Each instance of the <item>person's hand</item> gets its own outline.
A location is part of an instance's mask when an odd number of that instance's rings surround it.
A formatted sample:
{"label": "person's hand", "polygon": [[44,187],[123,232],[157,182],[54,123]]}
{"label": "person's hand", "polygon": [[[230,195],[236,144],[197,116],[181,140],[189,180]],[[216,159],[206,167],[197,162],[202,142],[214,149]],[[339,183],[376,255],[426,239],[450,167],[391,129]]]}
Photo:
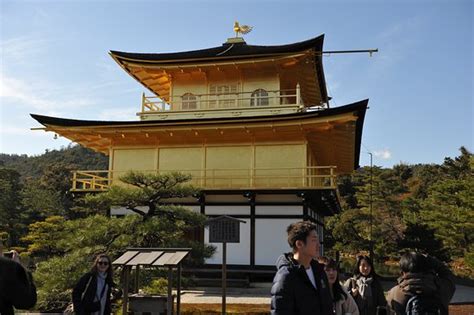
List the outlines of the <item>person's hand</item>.
{"label": "person's hand", "polygon": [[354,296],[356,296],[360,293],[359,292],[357,288],[353,288],[351,290],[351,294]]}

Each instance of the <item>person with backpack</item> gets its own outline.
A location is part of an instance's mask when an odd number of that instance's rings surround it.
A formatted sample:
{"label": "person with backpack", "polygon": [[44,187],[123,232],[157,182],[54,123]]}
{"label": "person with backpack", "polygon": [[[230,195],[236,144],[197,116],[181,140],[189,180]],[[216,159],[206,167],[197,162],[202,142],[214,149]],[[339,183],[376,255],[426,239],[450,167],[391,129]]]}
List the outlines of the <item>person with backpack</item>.
{"label": "person with backpack", "polygon": [[383,289],[380,282],[379,277],[376,273],[371,258],[365,255],[357,257],[356,266],[354,272],[354,276],[346,281],[344,285],[346,289],[352,296],[356,302],[359,309],[359,313],[362,315],[374,315],[381,314],[386,312],[386,302]]}
{"label": "person with backpack", "polygon": [[416,252],[408,252],[402,255],[399,264],[401,272],[401,276],[397,280],[398,284],[388,292],[387,299],[390,310],[398,315],[403,314],[448,314],[448,305],[455,292],[455,285],[453,275],[447,266],[435,258]]}

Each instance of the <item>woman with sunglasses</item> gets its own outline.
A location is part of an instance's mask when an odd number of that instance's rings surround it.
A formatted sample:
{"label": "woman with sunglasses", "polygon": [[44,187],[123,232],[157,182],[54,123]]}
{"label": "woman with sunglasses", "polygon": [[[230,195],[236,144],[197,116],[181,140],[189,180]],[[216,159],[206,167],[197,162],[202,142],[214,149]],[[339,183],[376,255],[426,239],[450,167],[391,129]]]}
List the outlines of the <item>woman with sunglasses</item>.
{"label": "woman with sunglasses", "polygon": [[326,257],[321,257],[317,259],[321,263],[325,265],[324,269],[328,279],[329,287],[332,299],[333,299],[333,311],[335,315],[359,315],[358,307],[352,296],[342,287],[339,281],[339,276],[337,263],[334,259]]}
{"label": "woman with sunglasses", "polygon": [[358,256],[353,278],[347,280],[344,286],[353,297],[357,304],[361,315],[368,315],[385,314],[387,305],[383,289],[379,280],[379,277],[376,273],[371,259],[367,256]]}
{"label": "woman with sunglasses", "polygon": [[75,313],[81,315],[105,315],[111,314],[111,304],[110,300],[111,290],[114,285],[110,258],[104,254],[98,254],[90,271],[82,276],[74,288],[72,294]]}

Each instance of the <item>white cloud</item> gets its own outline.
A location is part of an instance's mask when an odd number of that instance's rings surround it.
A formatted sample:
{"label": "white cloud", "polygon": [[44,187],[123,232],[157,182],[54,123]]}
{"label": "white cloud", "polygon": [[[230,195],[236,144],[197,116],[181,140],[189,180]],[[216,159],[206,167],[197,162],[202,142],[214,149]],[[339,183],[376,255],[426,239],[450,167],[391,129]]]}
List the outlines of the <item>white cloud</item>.
{"label": "white cloud", "polygon": [[31,61],[31,56],[37,58],[38,54],[46,50],[46,47],[50,44],[50,40],[42,39],[38,39],[31,36],[20,36],[22,37],[11,38],[13,39],[4,40],[0,42],[0,49],[2,56],[2,58],[5,63],[8,61],[9,66],[13,63],[21,64],[25,64]]}
{"label": "white cloud", "polygon": [[62,89],[58,89],[56,94],[50,94],[51,89],[49,88],[50,84],[46,81],[40,81],[34,80],[30,81],[26,81],[11,77],[7,77],[3,72],[0,76],[0,100],[2,100],[1,104],[8,105],[3,100],[9,100],[15,102],[17,106],[21,106],[33,110],[40,112],[47,115],[57,114],[63,112],[68,112],[70,109],[94,105],[97,103],[91,99],[68,94],[61,93]]}
{"label": "white cloud", "polygon": [[388,149],[381,149],[383,150],[378,150],[373,152],[373,153],[375,156],[376,157],[383,160],[390,160],[392,156],[392,154],[390,150]]}

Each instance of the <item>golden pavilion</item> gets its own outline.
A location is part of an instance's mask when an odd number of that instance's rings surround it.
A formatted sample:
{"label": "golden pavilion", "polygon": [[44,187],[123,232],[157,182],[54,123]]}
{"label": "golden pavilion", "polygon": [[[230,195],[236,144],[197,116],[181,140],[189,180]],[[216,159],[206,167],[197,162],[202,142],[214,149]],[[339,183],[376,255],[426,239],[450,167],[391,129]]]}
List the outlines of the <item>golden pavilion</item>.
{"label": "golden pavilion", "polygon": [[[162,172],[179,171],[193,175],[192,183],[203,189],[202,196],[185,200],[189,208],[211,217],[226,215],[238,218],[247,223],[240,225],[240,243],[228,244],[228,265],[235,268],[257,270],[273,265],[278,255],[289,250],[286,240],[286,227],[291,223],[302,219],[314,221],[320,227],[319,234],[323,243],[325,217],[340,211],[336,179],[337,175],[349,173],[358,167],[363,124],[368,100],[362,100],[344,106],[330,107],[322,63],[324,34],[305,41],[279,46],[265,46],[249,45],[240,37],[229,38],[223,45],[206,49],[173,53],[137,53],[110,51],[110,55],[124,71],[145,87],[151,95],[143,95],[137,121],[104,121],[67,119],[37,115],[32,115],[45,129],[67,138],[83,146],[108,155],[110,167],[105,171],[74,171],[73,192],[100,192],[119,182],[119,177],[129,170]],[[208,266],[221,264],[220,244],[212,244],[217,246],[217,253],[206,262]],[[112,209],[112,215],[127,215],[126,209]],[[203,242],[208,242],[208,232],[205,228],[200,237]]]}

